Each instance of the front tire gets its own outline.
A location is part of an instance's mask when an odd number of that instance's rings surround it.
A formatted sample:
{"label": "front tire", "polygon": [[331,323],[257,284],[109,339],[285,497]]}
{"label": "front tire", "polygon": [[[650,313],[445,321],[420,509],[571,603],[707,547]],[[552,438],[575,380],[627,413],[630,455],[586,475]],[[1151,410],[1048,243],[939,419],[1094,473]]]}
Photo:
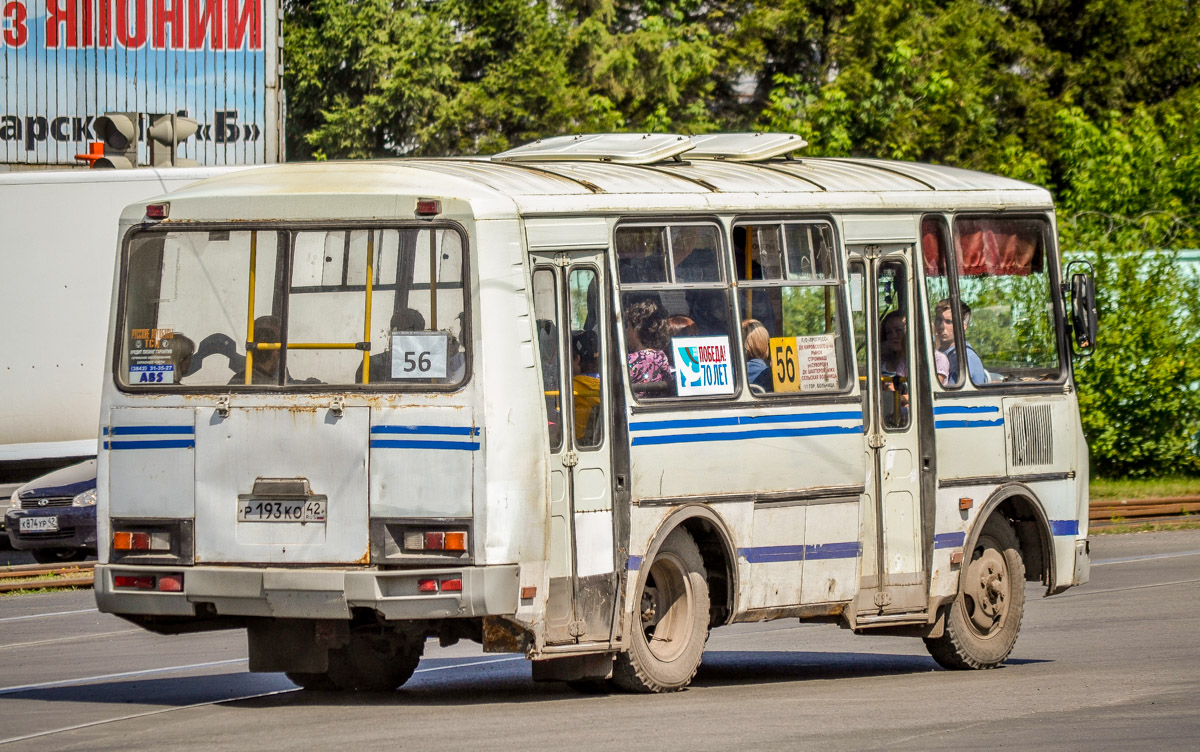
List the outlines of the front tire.
{"label": "front tire", "polygon": [[944,633],[941,637],[924,639],[926,646],[933,658],[944,668],[956,670],[996,668],[1007,658],[1015,645],[1023,615],[1025,570],[1017,538],[1010,523],[998,515],[993,515],[986,522],[967,562],[958,595],[948,608]]}
{"label": "front tire", "polygon": [[676,529],[666,538],[650,566],[640,592],[628,651],[617,655],[612,681],[626,691],[656,693],[677,691],[688,685],[698,669],[708,634],[710,602],[703,559],[692,537],[684,529]]}

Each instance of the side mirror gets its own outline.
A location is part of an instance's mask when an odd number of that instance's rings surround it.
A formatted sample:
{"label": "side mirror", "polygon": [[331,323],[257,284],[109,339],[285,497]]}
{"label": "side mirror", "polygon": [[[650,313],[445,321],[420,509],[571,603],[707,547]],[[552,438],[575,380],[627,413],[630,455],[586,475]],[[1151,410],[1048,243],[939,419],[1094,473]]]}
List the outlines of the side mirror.
{"label": "side mirror", "polygon": [[1072,349],[1076,356],[1090,355],[1094,350],[1098,329],[1098,316],[1094,278],[1089,264],[1087,272],[1070,272],[1080,262],[1074,262],[1067,267],[1070,277],[1071,329],[1073,334]]}

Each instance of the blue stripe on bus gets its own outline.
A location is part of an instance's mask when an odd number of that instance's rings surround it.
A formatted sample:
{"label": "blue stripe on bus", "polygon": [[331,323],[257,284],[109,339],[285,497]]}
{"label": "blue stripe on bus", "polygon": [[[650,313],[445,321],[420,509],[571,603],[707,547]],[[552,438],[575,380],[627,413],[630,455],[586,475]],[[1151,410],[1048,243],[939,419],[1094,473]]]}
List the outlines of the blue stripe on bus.
{"label": "blue stripe on bus", "polygon": [[683,434],[673,434],[633,437],[632,446],[724,441],[736,441],[752,439],[794,437],[853,433],[860,434],[864,432],[863,426],[861,424],[854,426],[822,426],[807,428],[779,429],[770,430]]}
{"label": "blue stripe on bus", "polygon": [[479,442],[463,442],[420,440],[401,440],[377,439],[370,441],[370,448],[375,449],[436,449],[470,451],[477,451],[481,446]]}
{"label": "blue stripe on bus", "polygon": [[951,414],[974,413],[999,413],[1001,409],[997,406],[939,406],[934,408],[933,413],[936,415]]}
{"label": "blue stripe on bus", "polygon": [[1069,520],[1051,520],[1050,525],[1051,531],[1053,536],[1074,536],[1078,535],[1078,521],[1074,519]]}
{"label": "blue stripe on bus", "polygon": [[963,546],[965,542],[965,532],[952,532],[937,534],[934,537],[934,549],[947,548],[955,548]]}
{"label": "blue stripe on bus", "polygon": [[939,429],[944,428],[965,428],[988,427],[1000,426],[1004,424],[1004,419],[1000,418],[995,420],[976,421],[960,420],[935,420],[935,428]]}
{"label": "blue stripe on bus", "polygon": [[429,426],[373,425],[370,430],[372,434],[403,434],[471,436],[479,435],[479,427]]}
{"label": "blue stripe on bus", "polygon": [[857,558],[861,552],[861,542],[840,542],[838,543],[810,544],[779,546],[751,547],[738,549],[738,554],[749,563],[769,563],[776,562]]}
{"label": "blue stripe on bus", "polygon": [[186,439],[164,440],[130,441],[129,440],[104,442],[104,448],[114,450],[159,449],[169,449],[182,448],[187,449],[194,448],[196,442],[191,438]]}
{"label": "blue stripe on bus", "polygon": [[712,418],[630,422],[630,431],[646,431],[672,429],[729,426],[748,426],[758,424],[765,424],[795,422],[808,422],[822,420],[835,420],[862,419],[862,410],[851,411],[770,415],[739,416]]}
{"label": "blue stripe on bus", "polygon": [[151,425],[148,426],[120,426],[104,429],[104,433],[116,436],[123,435],[194,435],[194,426],[177,426]]}
{"label": "blue stripe on bus", "polygon": [[643,557],[639,556],[630,555],[627,560],[627,569],[630,571],[637,571],[640,567],[643,561]]}

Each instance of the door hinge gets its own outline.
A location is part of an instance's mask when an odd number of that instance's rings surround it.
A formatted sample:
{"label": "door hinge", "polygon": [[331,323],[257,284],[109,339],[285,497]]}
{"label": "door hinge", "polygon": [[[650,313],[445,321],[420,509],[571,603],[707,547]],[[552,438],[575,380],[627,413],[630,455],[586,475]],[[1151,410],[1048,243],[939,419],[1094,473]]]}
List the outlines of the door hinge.
{"label": "door hinge", "polygon": [[217,399],[217,404],[215,409],[218,416],[223,417],[228,417],[229,413],[229,396],[223,396]]}
{"label": "door hinge", "polygon": [[891,594],[888,592],[878,592],[874,594],[874,604],[878,607],[885,607],[891,604],[892,600]]}
{"label": "door hinge", "polygon": [[569,622],[567,629],[569,634],[574,637],[579,637],[585,634],[586,626],[584,621],[578,620]]}
{"label": "door hinge", "polygon": [[562,464],[566,467],[573,467],[578,465],[579,459],[578,453],[574,451],[566,451],[562,457]]}
{"label": "door hinge", "polygon": [[884,436],[880,433],[873,433],[868,435],[868,444],[870,448],[877,449],[884,447]]}
{"label": "door hinge", "polygon": [[880,257],[881,253],[881,245],[866,245],[864,248],[864,255],[869,259],[876,259]]}
{"label": "door hinge", "polygon": [[559,253],[555,255],[554,262],[559,267],[565,268],[569,265],[570,261],[570,257],[565,253]]}
{"label": "door hinge", "polygon": [[341,417],[344,413],[344,398],[340,395],[334,397],[330,406],[330,410],[334,416]]}

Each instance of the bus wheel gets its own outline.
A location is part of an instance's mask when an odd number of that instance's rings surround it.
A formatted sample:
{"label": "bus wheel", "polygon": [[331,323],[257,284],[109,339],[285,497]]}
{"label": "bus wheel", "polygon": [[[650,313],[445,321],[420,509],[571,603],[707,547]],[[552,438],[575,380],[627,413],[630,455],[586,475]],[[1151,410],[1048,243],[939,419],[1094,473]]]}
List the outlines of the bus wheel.
{"label": "bus wheel", "polygon": [[628,651],[618,654],[614,668],[613,682],[625,690],[640,692],[668,692],[680,690],[689,683],[698,669],[708,633],[709,611],[709,596],[703,559],[692,537],[684,529],[676,529],[664,541],[649,569],[640,594]]}
{"label": "bus wheel", "polygon": [[986,521],[967,563],[959,592],[946,615],[945,631],[941,637],[924,639],[927,649],[939,664],[948,669],[990,669],[1000,665],[1013,650],[1023,617],[1025,572],[1017,538],[1009,522],[995,514]]}
{"label": "bus wheel", "polygon": [[398,635],[375,635],[352,633],[349,642],[345,647],[330,651],[327,677],[337,689],[349,691],[388,692],[397,689],[409,679],[416,669],[423,651],[423,639],[410,640]]}
{"label": "bus wheel", "polygon": [[285,672],[285,676],[291,681],[305,690],[312,691],[328,691],[337,689],[337,687],[327,673],[293,672]]}

